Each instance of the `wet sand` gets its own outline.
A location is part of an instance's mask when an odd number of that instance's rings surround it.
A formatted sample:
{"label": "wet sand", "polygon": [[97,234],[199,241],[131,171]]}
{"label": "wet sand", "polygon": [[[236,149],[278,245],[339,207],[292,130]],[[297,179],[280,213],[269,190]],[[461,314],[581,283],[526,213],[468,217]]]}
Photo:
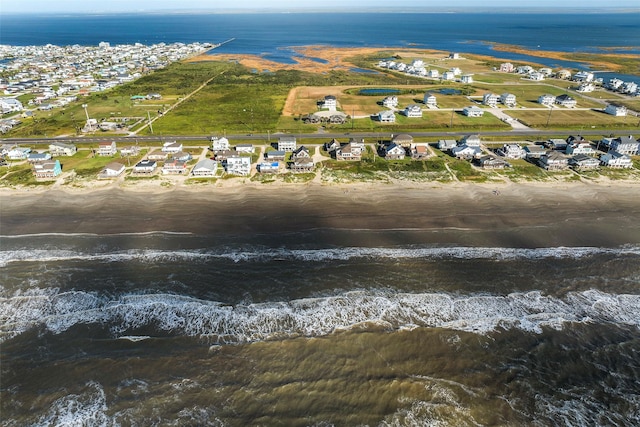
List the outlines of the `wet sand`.
{"label": "wet sand", "polygon": [[202,188],[179,187],[174,189],[154,188],[131,189],[111,188],[75,191],[51,190],[44,192],[23,192],[4,190],[0,194],[1,235],[14,235],[48,233],[84,233],[107,234],[159,231],[188,232],[205,235],[219,234],[251,237],[257,234],[277,235],[316,230],[331,230],[336,234],[350,230],[366,230],[387,232],[387,245],[414,243],[445,243],[478,246],[533,247],[562,246],[614,246],[640,242],[640,212],[639,185],[631,183],[590,184],[576,183],[564,184],[532,183],[495,186],[478,184],[384,184],[324,185],[311,183],[287,185],[242,185]]}

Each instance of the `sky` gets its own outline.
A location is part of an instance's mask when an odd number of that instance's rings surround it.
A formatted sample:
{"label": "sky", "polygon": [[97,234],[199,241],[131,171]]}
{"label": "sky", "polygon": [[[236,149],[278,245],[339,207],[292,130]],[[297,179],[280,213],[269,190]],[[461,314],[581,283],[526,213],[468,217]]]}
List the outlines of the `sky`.
{"label": "sky", "polygon": [[[235,0],[231,1],[209,0],[60,0],[38,0],[18,1],[2,0],[0,4],[0,13],[79,13],[102,12],[146,12],[168,10],[200,10],[207,9],[212,11],[265,9],[275,9],[297,11],[308,7],[334,9],[341,8],[358,9],[364,12],[372,8],[389,8],[390,4],[393,9],[424,7],[443,8],[481,7],[485,9],[492,8],[530,8],[534,7],[551,8],[602,8],[604,4],[612,4],[596,0],[489,0],[484,2],[480,0],[325,0],[314,2],[299,0]],[[615,7],[638,9],[638,0],[615,0]]]}

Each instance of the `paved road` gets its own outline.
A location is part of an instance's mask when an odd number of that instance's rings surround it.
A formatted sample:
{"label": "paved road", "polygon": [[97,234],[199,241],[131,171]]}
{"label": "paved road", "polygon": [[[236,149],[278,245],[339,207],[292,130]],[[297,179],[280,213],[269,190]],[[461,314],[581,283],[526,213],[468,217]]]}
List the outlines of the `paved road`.
{"label": "paved road", "polygon": [[[165,135],[161,137],[157,136],[95,136],[46,138],[6,138],[0,139],[0,143],[48,144],[54,141],[74,143],[97,143],[103,141],[125,142],[129,144],[137,142],[141,143],[167,141],[197,141],[209,145],[210,135],[173,136]],[[478,134],[485,137],[493,136],[502,137],[510,137],[518,139],[534,140],[548,136],[577,134],[585,136],[607,134],[607,131],[590,129],[583,129],[579,131],[522,129],[513,129],[506,131],[476,131],[470,132],[458,131],[408,132],[414,137],[440,139],[456,139],[461,136],[470,133]],[[285,134],[301,139],[318,139],[328,141],[334,138],[339,139],[352,138],[373,138],[383,140],[387,140],[401,132],[392,133],[388,132],[358,132],[334,133],[327,132],[319,134]],[[271,133],[269,134],[230,134],[225,136],[230,140],[248,140],[277,142],[279,135],[286,135],[282,133]],[[639,127],[631,127],[626,129],[616,129],[612,132],[616,135],[632,134],[640,132]]]}

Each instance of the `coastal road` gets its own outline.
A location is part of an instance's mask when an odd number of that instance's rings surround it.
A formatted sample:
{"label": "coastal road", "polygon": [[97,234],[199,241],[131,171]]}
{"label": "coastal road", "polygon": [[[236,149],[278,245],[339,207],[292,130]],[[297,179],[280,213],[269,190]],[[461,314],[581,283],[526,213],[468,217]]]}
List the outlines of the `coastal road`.
{"label": "coastal road", "polygon": [[[358,132],[309,134],[303,133],[286,134],[288,136],[294,136],[299,139],[316,139],[326,141],[333,139],[356,138],[373,138],[386,141],[399,133],[410,133],[414,138],[455,139],[463,135],[471,133],[477,134],[483,137],[507,137],[515,139],[534,140],[550,136],[577,134],[584,136],[610,134],[607,130],[585,129],[578,131],[557,130],[513,129],[506,131],[472,131],[466,132],[462,131],[404,132]],[[54,141],[61,142],[84,144],[111,141],[121,142],[129,144],[134,143],[169,141],[197,141],[209,144],[210,135],[203,135],[125,136],[115,136],[111,135],[99,136],[94,135],[81,137],[31,138],[0,138],[0,143],[25,144],[35,145],[40,144],[47,145]],[[277,142],[278,138],[285,133],[281,133],[255,134],[226,134],[226,138],[230,140],[248,140]],[[633,134],[640,131],[638,127],[623,129],[616,129],[610,133],[617,135]]]}

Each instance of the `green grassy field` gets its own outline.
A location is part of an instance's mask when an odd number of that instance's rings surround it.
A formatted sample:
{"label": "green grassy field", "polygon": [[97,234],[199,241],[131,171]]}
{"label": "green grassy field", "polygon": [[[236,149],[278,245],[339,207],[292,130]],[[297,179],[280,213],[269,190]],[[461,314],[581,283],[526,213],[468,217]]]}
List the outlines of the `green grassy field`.
{"label": "green grassy field", "polygon": [[[296,101],[294,117],[282,116],[282,110],[289,92],[296,87],[321,87],[352,86],[353,90],[344,91],[338,98],[339,103],[348,106],[344,111],[348,116],[359,110],[360,115],[376,113],[385,108],[378,104],[383,97],[358,95],[359,89],[369,87],[391,87],[400,89],[399,109],[413,103],[421,104],[426,92],[435,91],[439,108],[461,109],[472,103],[466,96],[479,96],[487,92],[501,93],[508,92],[517,95],[519,107],[541,108],[536,99],[545,92],[556,95],[568,93],[578,100],[578,107],[602,108],[603,104],[583,97],[570,89],[575,83],[558,80],[549,80],[538,83],[520,80],[516,76],[493,72],[483,63],[475,59],[455,61],[432,57],[425,60],[428,64],[442,68],[452,66],[471,67],[468,72],[477,72],[477,82],[471,85],[438,82],[391,72],[369,73],[332,71],[323,75],[292,70],[257,73],[235,62],[208,62],[176,63],[115,89],[84,97],[62,109],[36,112],[35,117],[23,119],[24,123],[5,136],[47,137],[79,134],[86,120],[84,104],[90,116],[99,120],[120,121],[130,129],[138,129],[149,117],[153,118],[210,80],[204,88],[153,123],[153,133],[167,135],[286,132],[316,132],[319,125],[306,125],[297,119],[316,110],[315,97],[300,96]],[[478,130],[509,129],[502,122],[487,114],[481,119],[471,119],[447,112],[430,110],[420,119],[408,119],[398,114],[396,124],[384,124],[365,118],[359,118],[342,125],[327,125],[326,129],[338,131],[411,131],[441,129]],[[588,112],[566,112],[556,108],[549,124],[559,129],[573,129],[590,126],[615,127],[633,125],[632,121]],[[521,112],[513,111],[513,115],[534,126],[546,126],[548,112]],[[392,53],[384,50],[372,55],[353,58],[354,64],[370,68],[376,60]],[[132,101],[131,96],[159,92],[163,99]],[[436,92],[444,88],[462,90],[462,94],[447,95]],[[631,108],[640,109],[640,101],[624,100],[624,104]],[[620,95],[598,92],[597,97],[609,96],[618,100]],[[146,128],[140,134],[150,134],[151,130]]]}
{"label": "green grassy field", "polygon": [[549,110],[510,110],[506,112],[511,116],[517,118],[526,125],[538,128],[545,128],[548,120],[550,128],[579,129],[587,129],[598,128],[613,129],[617,127],[626,128],[638,126],[638,119],[633,117],[615,117],[600,111],[585,110],[575,110],[559,107],[550,112]]}

